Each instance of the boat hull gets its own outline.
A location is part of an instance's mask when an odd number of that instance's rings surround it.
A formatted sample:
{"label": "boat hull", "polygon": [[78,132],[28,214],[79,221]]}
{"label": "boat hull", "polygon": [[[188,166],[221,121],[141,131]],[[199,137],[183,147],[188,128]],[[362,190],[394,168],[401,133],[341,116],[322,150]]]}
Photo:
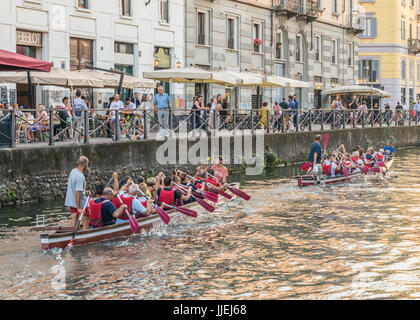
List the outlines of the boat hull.
{"label": "boat hull", "polygon": [[[362,172],[355,172],[357,173],[352,173],[347,177],[343,175],[332,177],[327,177],[325,176],[319,180],[321,185],[326,184],[332,184],[348,182],[356,178],[358,178],[362,176]],[[298,178],[298,186],[301,187],[309,186],[313,186],[317,185],[317,181],[311,176],[302,176]]]}
{"label": "boat hull", "polygon": [[[124,238],[133,235],[129,222],[124,222],[126,223],[117,224],[100,228],[81,231],[77,233],[73,242],[74,246],[78,246],[110,240]],[[56,232],[41,234],[41,248],[45,250],[56,248],[65,248],[71,240],[73,236],[73,232]],[[165,225],[157,214],[154,215],[137,219],[139,227],[136,231],[136,234],[140,234],[144,232],[149,232],[152,230],[160,230],[166,227]],[[167,212],[171,219],[170,224],[185,219],[192,219],[174,210],[167,211]],[[185,206],[187,208],[195,210],[200,214],[209,214],[204,209],[195,202]],[[226,202],[224,198],[219,197],[219,202]],[[231,185],[239,189],[239,183]]]}

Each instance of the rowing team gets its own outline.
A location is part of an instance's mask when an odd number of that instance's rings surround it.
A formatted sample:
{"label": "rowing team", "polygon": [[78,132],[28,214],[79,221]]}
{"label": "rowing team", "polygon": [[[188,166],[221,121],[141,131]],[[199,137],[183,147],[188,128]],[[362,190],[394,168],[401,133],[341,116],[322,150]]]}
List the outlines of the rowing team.
{"label": "rowing team", "polygon": [[307,169],[307,175],[311,174],[318,179],[320,174],[330,177],[334,177],[337,175],[347,175],[351,173],[362,172],[366,173],[370,168],[379,167],[379,166],[383,167],[385,162],[389,161],[394,157],[395,151],[390,140],[387,141],[387,145],[382,149],[376,152],[373,147],[369,147],[365,153],[363,148],[357,146],[353,148],[352,153],[347,153],[344,144],[330,154],[324,154],[321,158],[321,148],[320,144],[321,140],[321,135],[316,135],[315,142],[311,145],[311,149],[309,157],[310,168],[302,166],[303,171]]}
{"label": "rowing team", "polygon": [[227,190],[226,180],[228,173],[227,168],[223,166],[221,156],[216,164],[209,170],[210,164],[209,162],[204,170],[198,166],[193,177],[187,173],[175,169],[171,176],[166,176],[161,172],[158,176],[146,180],[142,177],[138,178],[136,184],[130,176],[119,182],[117,173],[113,172],[113,189],[101,184],[96,184],[96,198],[86,202],[85,181],[84,173],[88,165],[87,157],[80,157],[78,163],[78,167],[70,174],[65,205],[70,207],[72,222],[72,227],[76,227],[79,215],[83,212],[82,221],[84,230],[122,223],[129,221],[129,215],[133,215],[137,218],[146,217],[156,213],[156,206],[158,205],[165,210],[169,210],[176,206],[182,206],[196,201],[197,197],[202,197],[202,192],[207,191]]}

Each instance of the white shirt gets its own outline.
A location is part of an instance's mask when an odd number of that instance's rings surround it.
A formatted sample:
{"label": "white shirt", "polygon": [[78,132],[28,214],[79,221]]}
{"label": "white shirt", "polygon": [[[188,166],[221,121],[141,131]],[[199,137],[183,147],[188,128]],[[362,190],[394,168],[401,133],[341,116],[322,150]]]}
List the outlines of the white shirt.
{"label": "white shirt", "polygon": [[130,103],[127,107],[126,105],[126,109],[132,111],[132,110],[136,110],[136,104],[132,102],[130,102]]}
{"label": "white shirt", "polygon": [[334,162],[332,162],[331,165],[331,177],[335,177],[335,173],[337,166],[338,165]]}
{"label": "white shirt", "polygon": [[116,114],[115,110],[119,110],[124,109],[124,105],[122,101],[118,100],[120,101],[115,102],[115,101],[111,103],[110,108],[108,109],[113,110],[112,115],[112,119],[115,119],[115,114]]}

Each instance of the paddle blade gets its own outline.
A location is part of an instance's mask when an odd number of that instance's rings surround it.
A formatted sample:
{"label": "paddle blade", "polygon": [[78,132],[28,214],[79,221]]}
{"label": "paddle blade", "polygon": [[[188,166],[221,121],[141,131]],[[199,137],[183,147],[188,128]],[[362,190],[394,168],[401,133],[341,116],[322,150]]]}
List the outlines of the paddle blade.
{"label": "paddle blade", "polygon": [[323,143],[324,141],[324,149],[326,149],[328,145],[329,139],[329,134],[324,134]]}
{"label": "paddle blade", "polygon": [[196,198],[196,201],[206,210],[210,212],[214,212],[215,210],[215,208],[210,204],[199,198]]}
{"label": "paddle blade", "polygon": [[344,167],[343,170],[344,176],[347,177],[349,176],[349,171],[347,167]]}
{"label": "paddle blade", "polygon": [[385,167],[385,162],[383,161],[379,161],[375,163],[380,167]]}
{"label": "paddle blade", "polygon": [[129,215],[129,223],[131,230],[133,233],[134,234],[135,234],[138,228],[138,223],[136,219],[131,215]]}
{"label": "paddle blade", "polygon": [[247,201],[250,200],[251,197],[246,193],[243,191],[233,187],[229,187],[229,190],[233,193],[239,197],[240,197]]}
{"label": "paddle blade", "polygon": [[380,173],[381,172],[380,168],[376,167],[372,167],[374,168],[370,168],[370,171],[376,173]]}
{"label": "paddle blade", "polygon": [[212,192],[204,191],[201,192],[201,193],[204,197],[210,201],[214,202],[212,203],[217,203],[218,201],[218,195]]}
{"label": "paddle blade", "polygon": [[196,211],[185,208],[180,207],[176,206],[175,209],[176,210],[181,213],[188,216],[195,218],[196,218],[198,214],[197,213]]}
{"label": "paddle blade", "polygon": [[211,188],[210,190],[212,191],[210,192],[214,192],[221,195],[222,196],[228,199],[232,199],[232,196],[229,194],[219,189],[215,188]]}
{"label": "paddle blade", "polygon": [[365,174],[368,174],[369,170],[369,167],[365,166],[364,166],[360,168],[361,172]]}
{"label": "paddle blade", "polygon": [[309,163],[302,164],[300,167],[301,167],[302,171],[307,171],[312,165],[313,164],[309,162]]}
{"label": "paddle blade", "polygon": [[155,209],[157,213],[162,220],[166,225],[168,225],[170,221],[170,217],[162,208],[158,206],[154,206]]}

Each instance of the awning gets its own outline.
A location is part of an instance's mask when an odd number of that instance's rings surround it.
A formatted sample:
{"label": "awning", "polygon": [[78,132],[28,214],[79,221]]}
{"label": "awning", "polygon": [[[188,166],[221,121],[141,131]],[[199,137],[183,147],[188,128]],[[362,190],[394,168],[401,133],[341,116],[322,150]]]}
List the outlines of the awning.
{"label": "awning", "polygon": [[143,75],[145,78],[157,80],[165,82],[171,81],[177,83],[213,83],[223,85],[236,85],[237,81],[234,77],[216,72],[208,71],[197,68],[191,67],[186,68],[182,68],[164,69],[148,72],[144,72]]}
{"label": "awning", "polygon": [[277,87],[294,88],[307,88],[309,87],[309,83],[293,79],[274,75],[269,75],[271,76],[266,76],[264,81],[263,86]]}
{"label": "awning", "polygon": [[378,96],[384,98],[389,98],[393,96],[389,93],[384,91],[377,88],[366,86],[352,85],[348,85],[350,86],[341,86],[324,90],[320,94],[327,95],[352,95],[350,94],[358,95],[362,95],[371,96],[369,95]]}
{"label": "awning", "polygon": [[[75,72],[79,73],[88,78],[93,78],[102,81],[104,88],[118,88],[120,81],[120,76],[119,74],[103,72],[87,69],[75,71]],[[155,81],[148,79],[140,78],[128,75],[124,75],[123,79],[122,88],[126,89],[143,88],[155,88],[156,86]]]}
{"label": "awning", "polygon": [[0,71],[32,71],[36,70],[39,71],[50,72],[52,64],[47,62],[23,55],[8,51],[0,49]]}

